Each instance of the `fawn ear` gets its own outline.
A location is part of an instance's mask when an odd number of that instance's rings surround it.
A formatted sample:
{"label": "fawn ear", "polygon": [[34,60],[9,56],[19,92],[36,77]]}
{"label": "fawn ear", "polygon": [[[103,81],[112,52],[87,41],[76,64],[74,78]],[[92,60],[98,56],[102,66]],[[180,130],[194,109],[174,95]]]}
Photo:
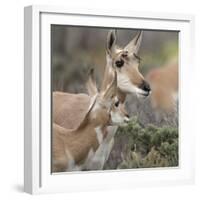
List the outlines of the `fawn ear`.
{"label": "fawn ear", "polygon": [[112,81],[107,87],[103,92],[102,90],[102,95],[103,99],[107,100],[108,99],[112,99],[115,95],[116,97],[117,89],[117,73],[118,72],[114,71],[114,76]]}
{"label": "fawn ear", "polygon": [[124,49],[125,50],[129,51],[129,52],[137,54],[139,50],[141,43],[142,39],[143,31],[138,31],[138,32],[134,38],[128,43]]}
{"label": "fawn ear", "polygon": [[109,55],[112,55],[115,49],[116,41],[116,30],[112,30],[108,32],[107,39],[106,50]]}
{"label": "fawn ear", "polygon": [[94,95],[94,96],[90,98],[90,104],[87,111],[86,111],[85,115],[83,119],[80,123],[75,130],[81,129],[81,128],[85,126],[85,124],[87,124],[90,114],[92,110],[95,105],[97,100],[98,94]]}
{"label": "fawn ear", "polygon": [[93,76],[94,78],[94,69],[92,68],[89,73],[89,77],[87,82],[86,85],[87,91],[88,89],[89,96],[93,96],[97,94],[98,92],[96,84],[96,81],[95,83]]}

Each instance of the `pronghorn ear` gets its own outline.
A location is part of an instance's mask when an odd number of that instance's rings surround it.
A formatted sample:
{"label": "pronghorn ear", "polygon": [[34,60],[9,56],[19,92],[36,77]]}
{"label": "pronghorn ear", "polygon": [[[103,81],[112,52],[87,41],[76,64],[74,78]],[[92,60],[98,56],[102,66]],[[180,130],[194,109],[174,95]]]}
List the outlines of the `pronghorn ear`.
{"label": "pronghorn ear", "polygon": [[104,69],[104,73],[101,85],[100,92],[101,94],[101,91],[105,91],[105,90],[110,82],[112,81],[114,75],[114,71],[115,71],[114,67],[112,67],[112,59],[110,55],[106,52],[106,65]]}
{"label": "pronghorn ear", "polygon": [[117,87],[117,73],[118,72],[114,71],[114,76],[112,81],[110,85],[108,85],[108,87],[104,90],[106,91],[102,91],[102,95],[103,99],[107,100],[108,99],[112,99],[115,95],[116,97]]}
{"label": "pronghorn ear", "polygon": [[85,114],[84,118],[83,119],[77,127],[76,130],[77,130],[85,126],[86,123],[88,122],[89,116],[92,110],[95,105],[97,100],[98,94],[94,95],[94,96],[90,98],[90,104],[86,113]]}
{"label": "pronghorn ear", "polygon": [[134,38],[130,41],[124,49],[131,52],[132,53],[133,53],[137,54],[139,50],[141,43],[142,39],[143,31],[138,31],[138,32]]}
{"label": "pronghorn ear", "polygon": [[96,84],[96,81],[95,83],[93,76],[94,78],[94,69],[92,68],[89,73],[89,77],[87,82],[86,85],[89,95],[92,96],[96,95],[98,92]]}
{"label": "pronghorn ear", "polygon": [[108,32],[107,39],[106,49],[108,54],[112,55],[113,51],[115,50],[116,40],[116,30],[112,30]]}

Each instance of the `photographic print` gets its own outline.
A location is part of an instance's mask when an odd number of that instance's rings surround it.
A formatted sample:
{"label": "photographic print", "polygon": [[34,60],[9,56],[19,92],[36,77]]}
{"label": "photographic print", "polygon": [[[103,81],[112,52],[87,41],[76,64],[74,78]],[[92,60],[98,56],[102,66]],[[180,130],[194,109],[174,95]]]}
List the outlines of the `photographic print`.
{"label": "photographic print", "polygon": [[178,123],[179,119],[178,110],[179,83],[178,61],[179,31],[153,30],[89,27],[58,25],[51,25],[51,89],[52,93],[51,106],[51,133],[52,137],[51,148],[51,173],[80,171],[113,170],[119,170],[142,168],[156,168],[175,167],[179,166],[179,140]]}
{"label": "photographic print", "polygon": [[25,82],[24,93],[24,185],[25,191],[32,194],[62,192],[74,192],[110,189],[130,188],[162,185],[189,184],[194,183],[194,159],[195,151],[194,144],[195,126],[189,123],[194,121],[195,106],[191,107],[194,103],[195,93],[194,88],[195,80],[189,77],[195,77],[194,52],[194,16],[190,15],[180,14],[106,10],[69,8],[50,6],[27,6],[24,11],[24,78]]}

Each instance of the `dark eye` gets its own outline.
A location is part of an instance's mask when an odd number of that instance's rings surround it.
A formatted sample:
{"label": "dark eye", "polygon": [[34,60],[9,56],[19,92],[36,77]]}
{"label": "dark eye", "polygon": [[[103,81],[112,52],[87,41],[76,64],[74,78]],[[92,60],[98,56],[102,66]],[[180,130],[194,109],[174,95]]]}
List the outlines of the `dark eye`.
{"label": "dark eye", "polygon": [[120,68],[124,65],[124,61],[121,59],[117,61],[116,60],[115,65],[119,68]]}
{"label": "dark eye", "polygon": [[119,101],[115,102],[115,107],[118,107],[119,105]]}

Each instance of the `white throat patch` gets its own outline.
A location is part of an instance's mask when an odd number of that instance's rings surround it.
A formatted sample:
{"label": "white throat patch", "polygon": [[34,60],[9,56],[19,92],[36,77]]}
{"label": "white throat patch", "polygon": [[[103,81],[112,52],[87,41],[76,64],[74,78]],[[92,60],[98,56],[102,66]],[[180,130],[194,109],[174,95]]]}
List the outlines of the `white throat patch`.
{"label": "white throat patch", "polygon": [[103,140],[103,134],[102,127],[99,126],[95,128],[96,135],[97,137],[98,143],[101,144]]}
{"label": "white throat patch", "polygon": [[144,95],[146,92],[136,86],[132,84],[128,76],[124,75],[125,74],[118,73],[117,77],[118,87],[119,87],[121,91],[128,93],[134,93],[138,96],[140,95]]}

